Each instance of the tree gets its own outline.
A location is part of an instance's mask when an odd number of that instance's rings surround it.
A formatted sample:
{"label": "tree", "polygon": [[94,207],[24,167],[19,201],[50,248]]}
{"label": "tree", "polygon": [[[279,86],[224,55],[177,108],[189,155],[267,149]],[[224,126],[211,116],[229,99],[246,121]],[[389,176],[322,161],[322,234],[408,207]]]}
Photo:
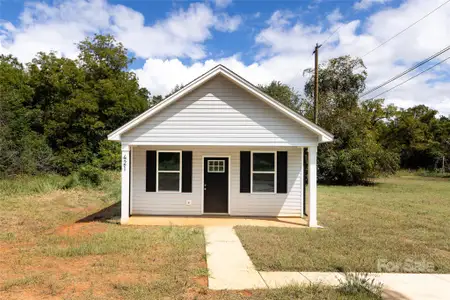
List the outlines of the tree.
{"label": "tree", "polygon": [[[321,144],[319,148],[318,161],[318,177],[320,181],[331,183],[346,184],[358,184],[363,183],[381,174],[393,174],[398,168],[398,155],[385,149],[379,142],[380,134],[376,128],[381,121],[389,117],[394,107],[382,108],[383,100],[359,102],[359,95],[365,88],[365,82],[367,75],[363,61],[346,56],[332,59],[319,67],[319,125],[336,136],[332,143]],[[308,69],[303,73],[311,76],[305,86],[305,91],[307,106],[312,108],[313,91],[314,83],[312,70]]]}
{"label": "tree", "polygon": [[29,79],[22,64],[16,59],[11,56],[6,56],[0,55],[0,177],[10,176],[21,173],[32,174],[42,171],[46,171],[51,167],[52,161],[52,154],[51,150],[47,145],[43,136],[31,130],[31,124],[34,118],[33,112],[25,108],[33,96],[33,91],[28,85]]}
{"label": "tree", "polygon": [[299,111],[301,102],[298,93],[291,87],[278,81],[273,81],[267,85],[258,85],[258,88],[262,91],[278,101],[287,107],[295,111]]}
{"label": "tree", "polygon": [[448,149],[445,141],[449,139],[448,122],[445,117],[438,119],[437,114],[438,112],[424,105],[419,105],[411,108],[401,110],[397,112],[396,117],[388,123],[388,129],[385,134],[383,140],[385,146],[400,154],[401,167],[414,169],[423,168],[431,169],[436,167],[439,161],[448,154]]}
{"label": "tree", "polygon": [[[100,149],[101,142],[106,138],[107,134],[128,121],[147,108],[149,94],[147,90],[139,87],[135,74],[127,71],[128,67],[132,60],[127,55],[127,50],[111,36],[97,36],[85,40],[78,45],[80,52],[78,60],[57,57],[53,54],[40,53],[28,66],[30,74],[30,84],[35,92],[30,107],[38,112],[37,123],[33,125],[35,130],[45,135],[56,156],[57,172],[67,174],[77,169],[82,164],[91,163]],[[118,145],[112,146],[118,149]]]}
{"label": "tree", "polygon": [[150,101],[149,103],[149,107],[152,107],[159,103],[170,96],[174,94],[183,88],[185,86],[182,84],[177,84],[170,92],[163,97],[162,95],[156,95],[152,96]]}

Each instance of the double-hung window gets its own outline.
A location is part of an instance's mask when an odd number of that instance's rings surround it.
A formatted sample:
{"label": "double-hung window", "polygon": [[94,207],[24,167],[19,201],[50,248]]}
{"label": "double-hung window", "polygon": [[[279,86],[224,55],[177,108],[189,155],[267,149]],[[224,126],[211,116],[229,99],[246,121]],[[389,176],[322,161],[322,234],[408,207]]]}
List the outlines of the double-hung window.
{"label": "double-hung window", "polygon": [[276,157],[275,152],[252,152],[252,193],[275,193],[276,181]]}
{"label": "double-hung window", "polygon": [[158,191],[172,191],[181,192],[181,151],[158,151],[157,160],[157,185]]}

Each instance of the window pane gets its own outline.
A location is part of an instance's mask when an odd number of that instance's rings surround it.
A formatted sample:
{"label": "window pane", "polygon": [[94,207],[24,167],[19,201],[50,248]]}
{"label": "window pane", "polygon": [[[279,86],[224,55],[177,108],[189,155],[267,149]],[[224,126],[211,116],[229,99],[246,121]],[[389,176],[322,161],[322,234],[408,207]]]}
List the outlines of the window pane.
{"label": "window pane", "polygon": [[159,152],[159,166],[158,164],[159,170],[172,171],[179,171],[180,169],[180,153],[176,152]]}
{"label": "window pane", "polygon": [[159,172],[158,186],[158,190],[161,191],[179,191],[179,178],[180,174],[178,173],[165,173]]}
{"label": "window pane", "polygon": [[253,174],[253,192],[274,192],[274,174]]}
{"label": "window pane", "polygon": [[253,171],[274,171],[275,169],[275,162],[274,153],[253,153]]}

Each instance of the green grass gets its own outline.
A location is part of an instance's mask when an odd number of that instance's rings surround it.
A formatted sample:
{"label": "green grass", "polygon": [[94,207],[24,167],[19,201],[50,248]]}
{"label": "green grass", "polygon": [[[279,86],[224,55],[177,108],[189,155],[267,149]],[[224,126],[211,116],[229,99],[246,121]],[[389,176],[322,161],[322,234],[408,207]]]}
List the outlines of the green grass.
{"label": "green grass", "polygon": [[[262,299],[275,300],[326,300],[380,300],[380,297],[369,293],[360,293],[350,294],[344,293],[334,288],[317,285],[303,286],[294,285],[276,289],[264,290],[236,291],[204,291],[188,299],[208,300],[258,300]],[[127,299],[173,299],[171,298],[152,298],[148,295],[155,295],[153,290],[166,290],[166,294],[170,293],[167,288],[161,287],[161,283],[147,284],[140,283],[131,285],[123,284],[119,284],[114,286],[121,296]],[[185,298],[177,297],[176,299]]]}
{"label": "green grass", "polygon": [[[400,176],[380,180],[373,186],[356,186],[352,187],[330,186],[320,186],[318,192],[318,221],[326,228],[320,229],[272,228],[250,227],[237,227],[236,231],[253,262],[259,270],[304,271],[344,271],[377,272],[379,259],[400,264],[418,264],[418,268],[402,268],[391,271],[408,272],[427,272],[450,273],[450,180],[445,178],[421,177],[404,173]],[[428,263],[434,267],[427,271]]]}
{"label": "green grass", "polygon": [[30,276],[26,276],[19,278],[11,280],[7,280],[0,288],[1,290],[6,291],[7,291],[15,287],[23,287],[29,285],[35,285],[39,283],[43,282],[43,280],[42,276],[37,275],[34,275]]}
{"label": "green grass", "polygon": [[167,246],[174,247],[180,252],[189,251],[192,244],[203,245],[203,232],[200,228],[168,227],[161,227],[157,230],[153,227],[139,227],[111,226],[104,232],[89,236],[61,237],[52,236],[42,240],[41,248],[46,256],[67,257],[72,257],[94,255],[116,254],[131,255],[147,251],[154,247],[163,247]]}
{"label": "green grass", "polygon": [[92,189],[81,187],[66,190],[62,188],[67,178],[57,175],[49,175],[16,177],[15,179],[8,179],[0,180],[0,211],[2,215],[0,222],[3,231],[0,235],[0,240],[29,240],[34,236],[63,224],[70,224],[96,209],[107,207],[119,201],[120,193],[120,174],[113,172],[105,172],[102,183],[98,188]]}
{"label": "green grass", "polygon": [[0,180],[0,201],[3,201],[9,197],[13,197],[27,195],[32,195],[46,193],[56,190],[61,188],[65,180],[62,176],[50,174],[51,175],[27,176],[19,176],[14,178],[8,179],[4,179]]}
{"label": "green grass", "polygon": [[[336,289],[317,286],[294,287],[272,290],[240,291],[210,291],[204,284],[204,279],[208,275],[203,230],[195,227],[143,227],[121,226],[116,222],[121,207],[117,204],[120,194],[120,173],[106,172],[99,187],[91,188],[78,186],[74,188],[64,189],[67,178],[55,175],[0,180],[0,225],[2,229],[0,236],[0,299],[50,298],[69,299],[285,299],[378,299],[372,295],[361,293],[354,295],[344,293]],[[106,208],[107,212],[98,213]]]}

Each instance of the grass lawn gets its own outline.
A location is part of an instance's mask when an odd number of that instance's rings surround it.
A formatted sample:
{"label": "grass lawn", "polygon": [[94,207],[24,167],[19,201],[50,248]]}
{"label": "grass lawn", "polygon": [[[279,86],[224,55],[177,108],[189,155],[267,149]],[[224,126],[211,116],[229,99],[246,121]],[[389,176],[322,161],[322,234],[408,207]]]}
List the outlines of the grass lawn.
{"label": "grass lawn", "polygon": [[320,186],[318,192],[318,221],[326,228],[320,229],[237,227],[236,231],[253,262],[259,270],[304,271],[347,271],[378,272],[378,260],[383,260],[397,264],[400,268],[385,269],[382,271],[403,272],[425,272],[450,273],[450,179],[414,176],[404,173],[400,176],[378,180],[374,186],[357,186],[353,187],[331,186]]}
{"label": "grass lawn", "polygon": [[203,232],[202,228],[190,227],[135,227],[118,225],[120,185],[120,174],[110,172],[99,188],[86,188],[60,189],[66,179],[59,176],[45,176],[17,178],[13,180],[0,180],[0,271],[0,299],[331,299],[378,299],[374,296],[365,294],[347,295],[335,289],[318,286],[304,287],[288,287],[283,289],[227,292],[215,292],[207,289],[207,271]]}

